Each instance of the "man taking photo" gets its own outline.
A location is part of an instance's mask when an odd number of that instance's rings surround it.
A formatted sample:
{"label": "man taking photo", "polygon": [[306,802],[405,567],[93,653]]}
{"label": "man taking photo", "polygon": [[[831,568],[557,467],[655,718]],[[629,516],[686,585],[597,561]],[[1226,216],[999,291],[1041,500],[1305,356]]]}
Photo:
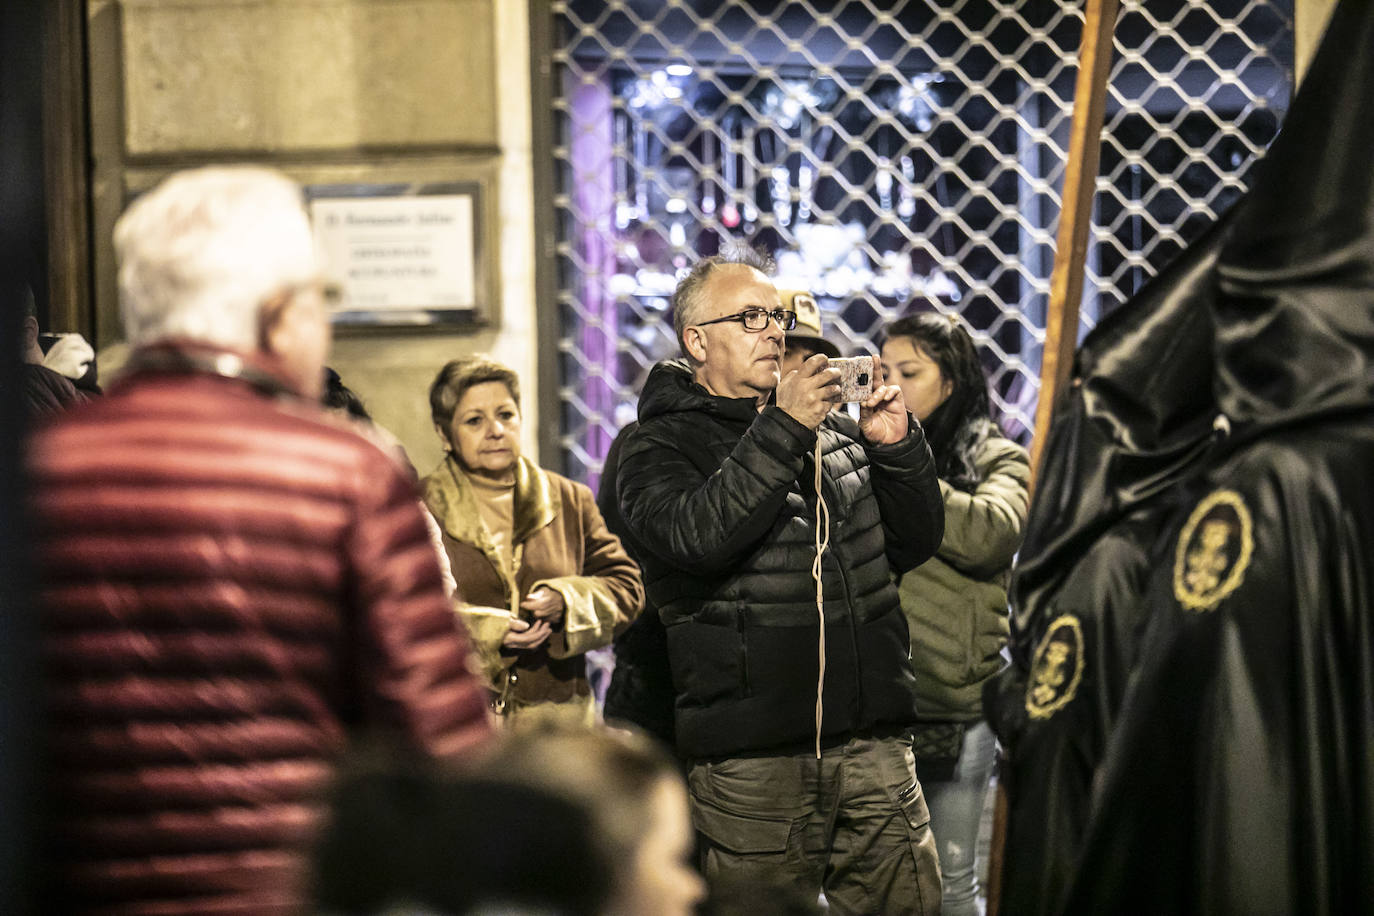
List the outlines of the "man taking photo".
{"label": "man taking photo", "polygon": [[876,387],[856,421],[837,410],[840,373],[820,354],[780,378],[785,333],[795,325],[795,312],[783,308],[764,261],[747,255],[703,260],[680,282],[673,299],[675,329],[686,360],[659,364],[650,374],[639,404],[640,427],[624,442],[617,489],[625,522],[640,546],[648,593],[666,625],[674,686],[678,752],[690,761],[689,782],[707,879],[773,884],[825,895],[835,913],[938,913],[941,880],[927,812],[905,731],[916,717],[907,631],[892,578],[931,557],[943,534],[943,509],[931,454],[896,385]]}

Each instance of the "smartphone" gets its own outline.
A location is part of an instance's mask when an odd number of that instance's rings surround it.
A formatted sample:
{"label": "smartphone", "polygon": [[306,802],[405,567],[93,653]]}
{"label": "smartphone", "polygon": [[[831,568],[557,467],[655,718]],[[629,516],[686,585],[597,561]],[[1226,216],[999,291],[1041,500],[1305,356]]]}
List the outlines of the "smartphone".
{"label": "smartphone", "polygon": [[829,367],[841,371],[841,376],[839,382],[841,390],[841,401],[846,403],[866,401],[873,393],[873,359],[870,355],[847,358],[831,358],[828,362]]}

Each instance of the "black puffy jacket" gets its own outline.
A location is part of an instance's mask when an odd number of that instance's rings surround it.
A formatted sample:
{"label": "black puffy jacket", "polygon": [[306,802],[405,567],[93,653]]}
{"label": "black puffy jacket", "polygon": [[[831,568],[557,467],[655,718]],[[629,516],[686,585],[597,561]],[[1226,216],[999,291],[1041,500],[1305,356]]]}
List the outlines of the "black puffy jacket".
{"label": "black puffy jacket", "polygon": [[[753,400],[715,397],[694,382],[685,363],[660,363],[650,374],[639,405],[640,428],[625,441],[619,476],[620,505],[626,524],[641,547],[647,589],[666,626],[676,699],[676,728],[680,754],[693,758],[729,756],[804,745],[814,740],[819,628],[812,565],[815,554],[814,434],[774,405],[758,411]],[[934,554],[943,535],[943,507],[930,451],[915,421],[907,438],[892,445],[866,446],[853,419],[834,413],[822,424],[823,493],[830,517],[830,540],[823,567],[826,649],[822,735],[835,739],[857,731],[908,725],[916,717],[907,628],[893,579]]]}

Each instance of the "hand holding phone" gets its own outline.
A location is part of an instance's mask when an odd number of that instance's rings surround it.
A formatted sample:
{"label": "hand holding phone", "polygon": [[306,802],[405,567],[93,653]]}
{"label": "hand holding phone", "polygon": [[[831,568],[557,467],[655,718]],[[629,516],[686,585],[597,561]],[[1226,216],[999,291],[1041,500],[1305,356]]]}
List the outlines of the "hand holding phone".
{"label": "hand holding phone", "polygon": [[816,430],[838,402],[839,386],[839,373],[834,371],[823,354],[815,354],[808,358],[799,369],[789,372],[780,380],[775,397],[776,406],[786,412],[809,429]]}
{"label": "hand holding phone", "polygon": [[[884,384],[876,387],[870,397],[860,404],[859,427],[866,440],[873,444],[891,444],[901,441],[909,432],[909,417],[900,386],[893,384]],[[873,372],[875,377],[883,377],[881,359],[873,356]]]}

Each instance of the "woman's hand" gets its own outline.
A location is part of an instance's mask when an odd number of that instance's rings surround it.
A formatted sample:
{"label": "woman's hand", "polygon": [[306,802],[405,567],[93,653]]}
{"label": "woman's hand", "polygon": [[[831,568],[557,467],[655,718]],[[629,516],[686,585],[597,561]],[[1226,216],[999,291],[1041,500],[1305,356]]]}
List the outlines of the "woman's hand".
{"label": "woman's hand", "polygon": [[562,616],[565,610],[565,604],[562,595],[556,590],[542,586],[532,591],[521,603],[521,608],[531,613],[537,622],[546,622],[551,626],[556,624]]}
{"label": "woman's hand", "polygon": [[546,620],[537,620],[532,623],[518,618],[512,618],[507,632],[502,640],[502,646],[518,650],[530,650],[538,647],[548,640],[552,633],[552,628]]}

